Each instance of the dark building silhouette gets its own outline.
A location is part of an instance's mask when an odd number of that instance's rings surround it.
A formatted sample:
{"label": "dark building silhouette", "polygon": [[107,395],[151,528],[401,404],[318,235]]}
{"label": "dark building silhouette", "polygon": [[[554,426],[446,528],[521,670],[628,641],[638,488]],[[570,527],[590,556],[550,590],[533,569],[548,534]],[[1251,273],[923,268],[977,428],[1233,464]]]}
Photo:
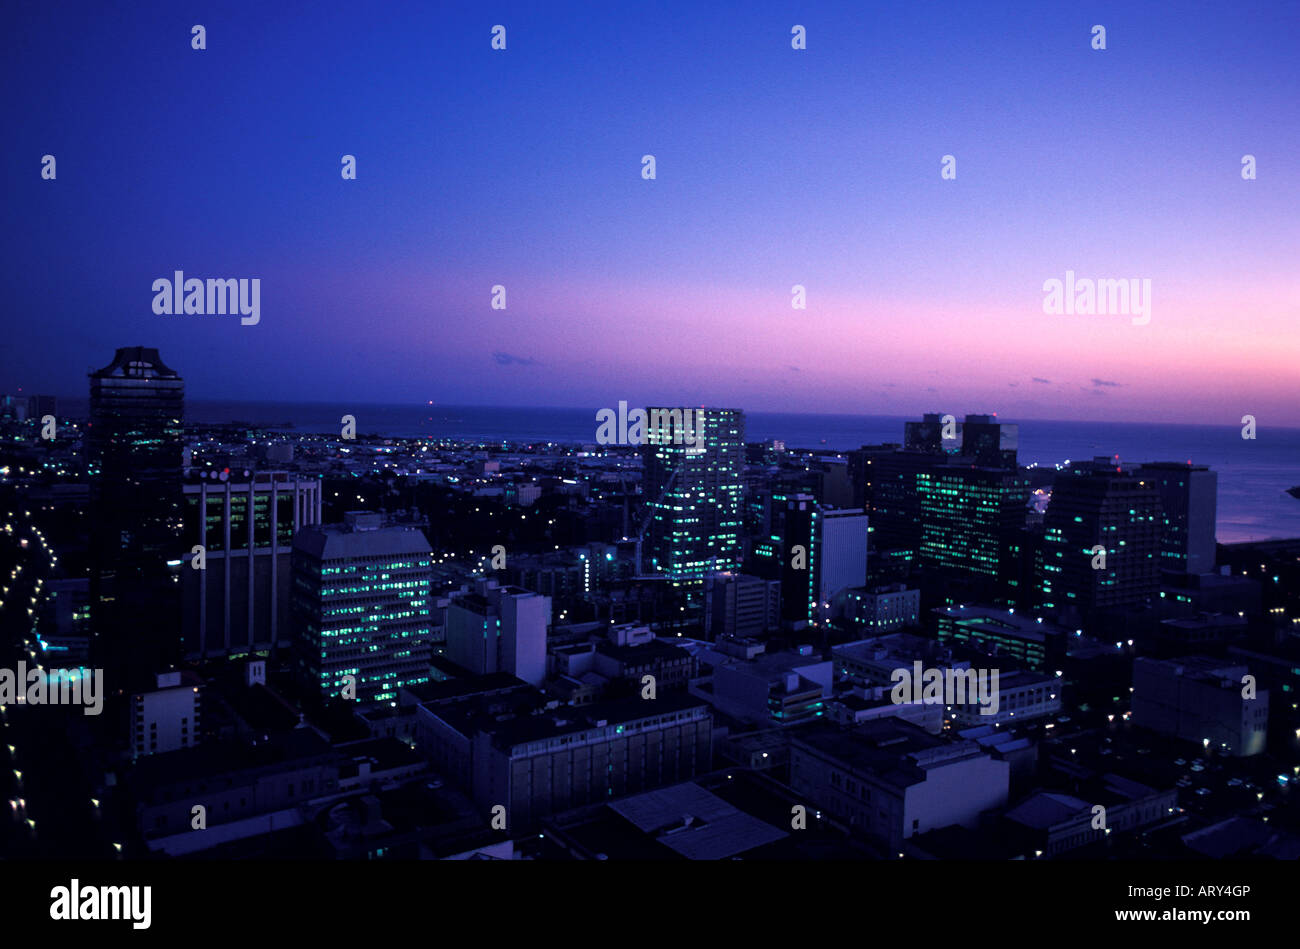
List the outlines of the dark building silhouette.
{"label": "dark building silhouette", "polygon": [[125,673],[122,687],[153,682],[153,674],[178,656],[180,652],[181,481],[183,438],[184,384],[180,374],[163,363],[156,349],[143,347],[119,347],[111,364],[90,374],[90,419],[87,438],[91,507],[90,539],[92,616],[97,660],[107,669]]}
{"label": "dark building silhouette", "polygon": [[1192,574],[1210,573],[1214,568],[1216,552],[1215,541],[1218,475],[1207,466],[1173,462],[1144,463],[1135,472],[1152,485],[1161,496],[1163,519],[1161,542],[1161,567],[1164,571]]}

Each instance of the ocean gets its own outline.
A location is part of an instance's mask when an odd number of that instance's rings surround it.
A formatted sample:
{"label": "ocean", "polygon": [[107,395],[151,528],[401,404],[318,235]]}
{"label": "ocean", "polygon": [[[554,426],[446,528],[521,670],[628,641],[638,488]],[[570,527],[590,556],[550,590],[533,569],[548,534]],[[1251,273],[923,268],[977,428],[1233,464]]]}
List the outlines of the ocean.
{"label": "ocean", "polygon": [[[1006,419],[1019,425],[1019,462],[1047,466],[1101,455],[1118,456],[1121,463],[1173,461],[1210,465],[1219,475],[1217,522],[1218,541],[1228,543],[1300,536],[1300,502],[1285,491],[1300,482],[1300,430],[1260,427],[1255,440],[1244,440],[1238,427]],[[594,443],[596,409],[473,407],[434,405],[334,405],[309,403],[260,403],[193,400],[186,403],[186,421],[219,423],[237,420],[259,425],[293,424],[292,432],[340,432],[343,413],[356,416],[358,433],[400,437],[433,437],[479,441]],[[746,439],[751,442],[783,440],[788,448],[814,448],[846,451],[867,444],[902,441],[905,417],[801,414],[746,412]],[[60,400],[63,414],[85,414],[85,400]]]}

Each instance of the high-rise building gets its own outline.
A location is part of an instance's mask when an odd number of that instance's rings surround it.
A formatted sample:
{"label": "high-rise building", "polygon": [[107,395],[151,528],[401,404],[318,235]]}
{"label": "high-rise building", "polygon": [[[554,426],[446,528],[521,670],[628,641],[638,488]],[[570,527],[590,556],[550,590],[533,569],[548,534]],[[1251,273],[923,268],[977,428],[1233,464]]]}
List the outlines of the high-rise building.
{"label": "high-rise building", "polygon": [[90,528],[91,602],[96,651],[106,666],[127,674],[131,684],[143,684],[181,654],[179,577],[176,572],[181,551],[181,473],[183,442],[184,382],[178,373],[163,363],[156,348],[128,347],[118,349],[111,364],[90,374],[90,419],[87,431],[88,471],[91,488]]}
{"label": "high-rise building", "polygon": [[815,619],[815,606],[817,594],[817,566],[820,506],[812,495],[804,493],[773,493],[770,498],[769,534],[756,539],[753,552],[754,573],[765,579],[780,581],[781,620],[791,623],[812,623]]}
{"label": "high-rise building", "polygon": [[1162,514],[1160,497],[1152,483],[1125,471],[1103,457],[1091,465],[1083,464],[1057,477],[1044,521],[1042,607],[1065,618],[1075,611],[1084,619],[1092,619],[1101,610],[1144,606],[1156,596],[1159,587]]}
{"label": "high-rise building", "polygon": [[545,681],[547,632],[551,619],[551,598],[516,586],[500,586],[496,580],[480,578],[476,581],[474,592],[454,598],[448,608],[446,624],[447,658],[477,674],[505,672],[540,688]]}
{"label": "high-rise building", "polygon": [[345,695],[348,684],[355,685],[356,701],[364,704],[397,700],[398,689],[430,681],[432,650],[432,548],[418,528],[384,527],[379,513],[347,512],[345,525],[303,528],[294,539],[292,560],[294,633],[297,672],[307,684],[328,700]]}
{"label": "high-rise building", "polygon": [[780,580],[735,573],[720,573],[710,576],[706,584],[705,634],[712,639],[727,637],[754,637],[780,626]]}
{"label": "high-rise building", "polygon": [[1018,425],[998,423],[995,415],[985,415],[967,414],[964,423],[959,424],[958,429],[961,439],[961,455],[972,459],[977,466],[1013,470],[1017,469],[1018,435]]}
{"label": "high-rise building", "polygon": [[953,439],[943,439],[943,415],[939,413],[924,413],[922,421],[908,421],[904,423],[904,450],[939,454],[943,450],[954,450],[956,446],[956,426],[954,418],[952,427]]}
{"label": "high-rise building", "polygon": [[1162,520],[1160,565],[1163,570],[1177,573],[1200,574],[1212,572],[1215,565],[1216,550],[1217,474],[1207,466],[1167,462],[1142,464],[1134,471],[1142,480],[1153,485],[1161,498]]}
{"label": "high-rise building", "polygon": [[997,589],[1015,574],[1018,559],[1013,548],[1014,535],[1024,524],[1030,491],[1029,478],[1016,472],[993,468],[936,465],[917,474],[916,481],[921,523],[919,558],[921,566],[938,570],[950,577],[965,577],[991,590]]}
{"label": "high-rise building", "polygon": [[900,449],[901,445],[894,443],[887,443],[878,445],[864,445],[859,449],[848,453],[848,472],[852,486],[852,500],[851,507],[859,507],[870,512],[874,495],[874,485],[876,473],[875,460],[882,455],[891,455]]}
{"label": "high-rise building", "polygon": [[[293,639],[290,611],[293,539],[297,531],[322,523],[321,482],[277,471],[242,472],[238,481],[215,471],[184,484],[185,562],[181,570],[183,597],[183,622],[186,659],[236,657],[288,647]],[[193,545],[203,546],[205,569],[193,569]]]}
{"label": "high-rise building", "polygon": [[816,606],[814,613],[820,623],[826,624],[831,619],[833,599],[837,593],[848,588],[861,586],[866,582],[868,555],[868,516],[860,509],[828,509],[821,512],[815,561],[816,571]]}
{"label": "high-rise building", "polygon": [[[648,517],[646,537],[649,569],[668,575],[675,584],[700,588],[705,577],[715,571],[735,570],[741,566],[745,452],[743,411],[731,409],[705,408],[691,410],[650,408],[644,450],[644,488]],[[693,426],[683,424],[686,411],[693,412]],[[655,424],[655,420],[667,417],[667,424]]]}
{"label": "high-rise building", "polygon": [[872,547],[879,551],[900,551],[903,558],[914,559],[918,554],[921,538],[921,515],[918,479],[942,464],[942,456],[928,451],[892,451],[872,454],[870,459],[871,479],[866,498],[871,524]]}

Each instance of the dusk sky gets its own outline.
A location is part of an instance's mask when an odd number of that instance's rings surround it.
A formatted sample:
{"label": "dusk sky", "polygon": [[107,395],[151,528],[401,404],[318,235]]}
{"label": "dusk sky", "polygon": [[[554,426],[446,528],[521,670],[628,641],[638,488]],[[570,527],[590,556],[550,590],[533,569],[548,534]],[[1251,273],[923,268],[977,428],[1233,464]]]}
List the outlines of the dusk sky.
{"label": "dusk sky", "polygon": [[[351,15],[283,3],[71,4],[9,2],[0,47],[5,309],[0,391],[86,396],[86,371],[109,363],[117,346],[151,345],[186,378],[187,398],[522,405],[721,404],[752,410],[884,414],[994,412],[1006,417],[1235,424],[1248,412],[1265,424],[1300,426],[1300,5],[1096,2],[1085,13],[1050,3],[815,4],[361,4]],[[178,270],[197,278],[261,278],[261,323],[242,327],[237,316],[155,315],[151,283]],[[1151,280],[1152,317],[1044,314],[1043,282],[1077,276]],[[791,25],[807,27],[807,50],[791,50]],[[490,49],[492,25],[506,25],[507,50]],[[507,287],[507,310],[490,309],[493,284]],[[207,50],[190,49],[194,23],[207,27]],[[357,180],[340,178],[342,155],[356,155]],[[42,155],[56,156],[57,180],[41,180]],[[792,285],[807,287],[807,310],[791,309]],[[642,155],[655,155],[657,180],[641,179]],[[940,179],[943,155],[956,156],[957,179]],[[1107,49],[1090,48],[1092,25],[1105,25]],[[1258,179],[1242,180],[1241,158],[1255,155]]]}

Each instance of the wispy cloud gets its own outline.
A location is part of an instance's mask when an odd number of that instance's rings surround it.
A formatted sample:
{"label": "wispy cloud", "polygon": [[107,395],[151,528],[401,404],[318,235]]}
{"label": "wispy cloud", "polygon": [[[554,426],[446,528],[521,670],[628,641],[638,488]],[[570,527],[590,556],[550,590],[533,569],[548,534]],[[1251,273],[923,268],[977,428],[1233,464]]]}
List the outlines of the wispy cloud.
{"label": "wispy cloud", "polygon": [[492,354],[493,358],[499,365],[506,366],[513,364],[525,366],[540,365],[535,359],[516,356],[505,352],[497,351]]}

